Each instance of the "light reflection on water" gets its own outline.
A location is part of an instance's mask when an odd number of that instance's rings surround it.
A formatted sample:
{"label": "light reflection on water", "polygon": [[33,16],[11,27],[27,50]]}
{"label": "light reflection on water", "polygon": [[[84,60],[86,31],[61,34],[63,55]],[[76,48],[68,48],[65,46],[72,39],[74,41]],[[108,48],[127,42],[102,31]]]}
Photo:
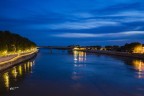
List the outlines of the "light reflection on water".
{"label": "light reflection on water", "polygon": [[26,62],[23,64],[15,66],[14,67],[9,69],[10,70],[7,70],[4,72],[0,74],[0,95],[5,93],[11,91],[11,89],[18,88],[20,87],[14,85],[17,85],[18,81],[19,83],[21,79],[24,79],[25,75],[26,75],[32,72],[32,68],[34,64],[34,61],[29,61],[27,62]]}
{"label": "light reflection on water", "polygon": [[7,71],[6,73],[3,74],[3,78],[4,84],[6,89],[9,90],[10,83],[9,79],[9,75]]}
{"label": "light reflection on water", "polygon": [[[58,53],[47,54],[47,49],[46,52],[41,52],[36,60],[36,66],[34,66],[34,61],[30,61],[20,65],[18,65],[0,74],[0,96],[4,93],[8,93],[13,92],[14,96],[20,96],[21,94],[25,94],[22,96],[143,96],[144,92],[143,90],[144,88],[144,61],[135,59],[117,57],[100,55],[85,53],[87,52],[77,51],[73,51],[65,54],[65,53],[60,54]],[[17,89],[21,89],[22,90],[17,90]],[[35,67],[34,69],[32,68]],[[25,81],[27,82],[22,82]],[[39,95],[42,94],[44,95]],[[139,94],[141,95],[136,95]]]}
{"label": "light reflection on water", "polygon": [[16,79],[18,74],[16,67],[13,67],[11,71],[12,75],[16,81]]}
{"label": "light reflection on water", "polygon": [[133,63],[134,68],[137,72],[137,76],[136,77],[140,78],[144,78],[144,61],[140,60],[133,60],[132,65]]}
{"label": "light reflection on water", "polygon": [[[86,54],[87,56],[86,52],[80,51],[73,50],[75,51],[73,51],[74,61],[74,66],[72,76],[71,78],[74,80],[78,80],[82,78],[83,78],[84,72],[82,69],[86,68],[86,63],[85,63],[87,59],[86,58]],[[136,78],[142,79],[143,77],[144,79],[144,61],[142,60],[135,59],[131,59],[128,64],[130,64],[130,67],[131,65],[136,72]],[[118,57],[117,58],[118,60]]]}
{"label": "light reflection on water", "polygon": [[83,72],[82,68],[86,67],[85,60],[86,62],[86,52],[80,51],[73,50],[75,51],[73,51],[74,61],[74,66],[72,76],[71,78],[74,80],[78,80],[82,78],[83,78],[83,76],[84,72]]}
{"label": "light reflection on water", "polygon": [[82,62],[86,61],[86,52],[78,51],[74,50],[73,52],[74,58],[74,63]]}
{"label": "light reflection on water", "polygon": [[[84,87],[83,86],[81,83],[81,79],[86,78],[88,77],[85,77],[86,75],[85,69],[87,69],[87,65],[86,60],[87,62],[87,56],[86,52],[78,51],[73,51],[74,61],[73,59],[74,63],[73,70],[71,78],[75,81],[77,81],[76,83],[72,85],[72,88],[75,89],[76,92],[78,90]],[[135,71],[136,75],[135,73],[135,77],[139,79],[143,79],[144,77],[144,61],[142,60],[134,59],[130,59],[130,61],[131,62],[127,61],[126,62],[128,62],[128,64],[130,64]],[[137,87],[136,89],[140,91],[143,91],[144,89],[143,87]],[[115,59],[120,60],[122,60],[118,58],[120,57],[114,57]],[[136,96],[140,93],[134,95],[136,95]],[[105,95],[101,95],[99,96],[103,96]],[[124,63],[125,61],[126,60],[125,58]],[[124,64],[128,65],[127,64],[127,63]],[[118,73],[117,75],[119,75]],[[105,90],[107,90],[106,88]],[[129,96],[128,94],[127,96]]]}

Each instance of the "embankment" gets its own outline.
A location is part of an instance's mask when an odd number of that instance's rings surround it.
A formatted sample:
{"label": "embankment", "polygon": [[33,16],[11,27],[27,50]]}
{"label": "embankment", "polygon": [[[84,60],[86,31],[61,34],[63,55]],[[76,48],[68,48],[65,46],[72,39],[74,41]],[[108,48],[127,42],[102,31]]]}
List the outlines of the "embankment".
{"label": "embankment", "polygon": [[8,62],[3,64],[0,64],[0,72],[14,66],[18,64],[31,59],[35,57],[37,53],[37,52],[33,53],[28,55],[22,56],[13,61]]}
{"label": "embankment", "polygon": [[88,50],[85,52],[95,53],[99,54],[112,55],[118,56],[129,57],[133,58],[144,59],[144,54],[139,54],[133,53],[121,52],[107,51],[98,51]]}

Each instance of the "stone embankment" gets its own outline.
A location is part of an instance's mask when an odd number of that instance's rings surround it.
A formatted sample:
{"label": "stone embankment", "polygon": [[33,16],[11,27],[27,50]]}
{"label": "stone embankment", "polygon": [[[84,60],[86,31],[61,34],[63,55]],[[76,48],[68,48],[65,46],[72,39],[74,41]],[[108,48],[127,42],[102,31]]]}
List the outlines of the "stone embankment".
{"label": "stone embankment", "polygon": [[[30,54],[17,57],[15,60],[9,60],[8,62],[4,63],[0,62],[0,72],[4,70],[14,66],[18,64],[31,59],[35,57],[37,53],[38,52],[34,52]],[[7,57],[6,56],[6,58],[7,58]]]}

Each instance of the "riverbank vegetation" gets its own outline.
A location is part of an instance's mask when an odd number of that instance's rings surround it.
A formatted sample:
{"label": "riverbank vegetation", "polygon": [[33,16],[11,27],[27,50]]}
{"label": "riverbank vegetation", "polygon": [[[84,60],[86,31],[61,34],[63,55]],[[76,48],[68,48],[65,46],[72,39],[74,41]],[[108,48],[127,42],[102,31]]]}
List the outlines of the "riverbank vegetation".
{"label": "riverbank vegetation", "polygon": [[10,55],[23,53],[30,52],[36,49],[36,44],[28,39],[17,34],[12,33],[8,31],[0,31],[0,56],[5,56]]}
{"label": "riverbank vegetation", "polygon": [[76,46],[72,49],[81,50],[96,50],[107,51],[111,51],[122,52],[133,53],[144,54],[144,44],[142,44],[138,42],[133,42],[131,43],[126,43],[125,45],[121,46],[114,45],[112,46],[98,46],[100,45],[92,46],[80,46],[78,47]]}
{"label": "riverbank vegetation", "polygon": [[126,43],[125,45],[121,46],[107,46],[106,45],[105,50],[114,51],[122,52],[135,53],[144,53],[144,45],[138,42],[133,42],[131,43]]}
{"label": "riverbank vegetation", "polygon": [[122,51],[133,53],[144,53],[144,45],[138,42],[135,42],[131,43],[128,44],[127,42],[124,46],[121,46],[119,50]]}

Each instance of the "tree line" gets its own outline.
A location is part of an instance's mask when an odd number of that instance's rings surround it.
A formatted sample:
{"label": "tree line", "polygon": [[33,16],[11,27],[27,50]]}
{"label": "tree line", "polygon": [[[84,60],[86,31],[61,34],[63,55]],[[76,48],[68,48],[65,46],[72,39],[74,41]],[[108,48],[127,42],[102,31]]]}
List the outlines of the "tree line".
{"label": "tree line", "polygon": [[115,46],[117,45],[113,46],[105,46],[105,49],[109,51],[115,51],[122,52],[135,53],[142,53],[144,49],[143,48],[144,45],[138,42],[134,42],[130,43],[126,43],[125,45],[121,46]]}
{"label": "tree line", "polygon": [[35,47],[36,49],[36,44],[28,39],[17,34],[12,33],[8,31],[0,31],[0,55],[3,55],[12,54],[26,52],[33,50]]}
{"label": "tree line", "polygon": [[77,46],[72,45],[75,47],[80,47],[78,48],[82,47],[86,48],[88,50],[98,50],[113,51],[121,52],[136,53],[144,53],[144,44],[142,44],[138,42],[133,42],[131,43],[126,43],[125,45],[121,46],[116,45],[110,46],[111,45],[105,46],[98,46],[100,45],[92,46],[84,46],[76,45]]}

